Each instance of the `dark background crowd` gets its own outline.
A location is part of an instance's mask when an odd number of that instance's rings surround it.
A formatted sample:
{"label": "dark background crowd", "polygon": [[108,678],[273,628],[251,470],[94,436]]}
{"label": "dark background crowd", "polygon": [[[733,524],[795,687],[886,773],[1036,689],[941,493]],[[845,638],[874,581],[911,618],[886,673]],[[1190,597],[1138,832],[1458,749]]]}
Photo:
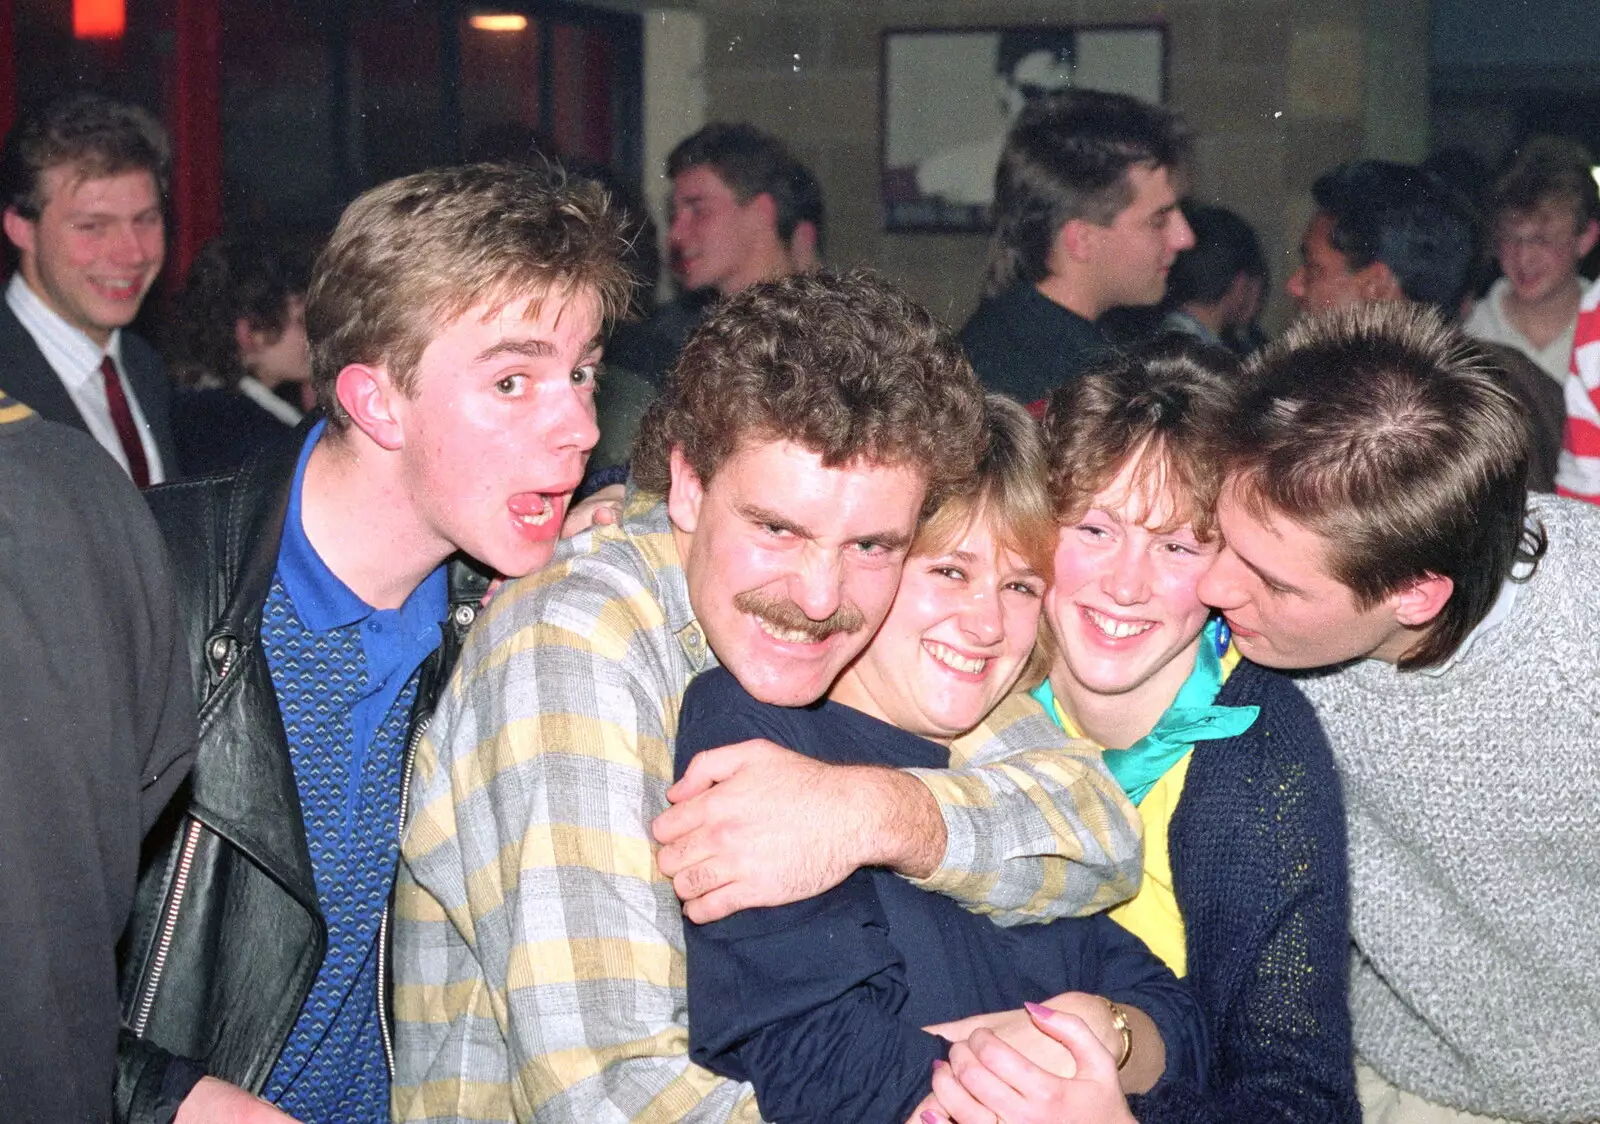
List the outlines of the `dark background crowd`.
{"label": "dark background crowd", "polygon": [[[1076,380],[1154,355],[1213,355],[1218,371],[1273,371],[1295,323],[1420,307],[1476,344],[1471,353],[1515,399],[1529,492],[1600,503],[1600,99],[1571,46],[1524,65],[1504,41],[1487,47],[1452,24],[1559,35],[1580,5],[1405,3],[1391,15],[1308,17],[1303,5],[1178,3],[1161,22],[1164,103],[1080,83],[1070,40],[997,19],[994,87],[1004,132],[983,202],[940,195],[918,168],[876,174],[856,101],[886,85],[887,40],[836,5],[709,5],[646,13],[554,3],[498,12],[446,3],[95,4],[0,0],[0,108],[9,119],[0,166],[7,278],[0,310],[0,432],[14,438],[4,473],[0,696],[30,686],[0,725],[0,765],[17,814],[0,813],[0,890],[17,905],[6,949],[24,949],[0,1042],[0,1101],[26,1119],[105,1120],[106,1073],[76,1069],[40,1093],[51,1058],[116,1058],[114,1119],[184,1123],[385,1118],[396,1062],[386,984],[397,839],[352,829],[352,818],[403,822],[411,756],[495,578],[533,573],[547,561],[574,492],[573,529],[621,521],[650,433],[687,395],[682,357],[761,300],[867,265],[920,298],[950,325],[983,390],[1018,402],[1059,442]],[[443,468],[404,461],[405,432],[432,437],[412,385],[360,357],[362,342],[390,332],[418,371],[449,366],[432,347],[501,294],[496,275],[442,272],[452,291],[422,299],[424,247],[398,263],[382,255],[385,235],[468,199],[562,237],[519,292],[560,291],[595,338],[532,301],[575,386],[598,377],[592,418],[563,398],[534,448],[434,441]],[[511,502],[515,532],[479,541],[451,521],[476,503],[464,471],[538,460],[558,486],[523,489]],[[888,188],[985,218],[984,231],[883,232],[878,211]],[[329,717],[372,769],[312,761]],[[805,121],[772,111],[766,86],[793,78]],[[244,951],[223,940],[246,916],[275,936]],[[1450,1120],[1512,1120],[1460,1108],[1538,1101],[1462,1096]],[[1191,41],[1204,40],[1233,79],[1199,76]],[[208,982],[172,999],[167,955]],[[1479,619],[1509,620],[1512,595],[1484,594]],[[405,327],[445,308],[450,328],[431,339]],[[373,516],[398,495],[416,526]],[[176,922],[190,879],[207,905]],[[1441,676],[1472,644],[1429,656]],[[348,547],[336,563],[320,556],[324,533]],[[385,997],[374,1010],[344,1001],[365,988]],[[136,761],[96,755],[113,745],[139,745]],[[41,888],[27,872],[42,861],[61,872]],[[484,359],[461,331],[460,368]],[[209,766],[185,780],[198,739]],[[73,730],[59,753],[40,732]],[[1353,1085],[1327,1098],[1353,1113]],[[321,906],[284,912],[274,894]],[[1166,1120],[1155,1095],[1135,1115]],[[1251,196],[1267,163],[1271,199]]]}

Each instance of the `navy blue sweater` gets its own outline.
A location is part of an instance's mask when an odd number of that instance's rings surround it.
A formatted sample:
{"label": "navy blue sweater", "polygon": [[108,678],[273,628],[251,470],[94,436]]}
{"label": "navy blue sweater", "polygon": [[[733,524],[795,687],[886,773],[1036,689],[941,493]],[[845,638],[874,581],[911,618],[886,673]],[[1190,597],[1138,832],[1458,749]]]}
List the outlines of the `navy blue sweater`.
{"label": "navy blue sweater", "polygon": [[1344,811],[1330,747],[1308,701],[1287,678],[1244,661],[1221,688],[1219,705],[1260,705],[1261,715],[1244,735],[1197,744],[1168,836],[1176,900],[1186,928],[1188,981],[1206,1014],[1212,1051],[1206,1089],[1175,1079],[1132,1101],[1136,1116],[1149,1124],[1206,1124],[1236,1121],[1334,1124],[1359,1123],[1348,1000],[1348,879]]}
{"label": "navy blue sweater", "polygon": [[[1097,993],[1146,1012],[1161,1031],[1169,1059],[1164,1077],[1197,1088],[1203,1086],[1204,1035],[1200,1013],[1188,990],[1134,937],[1103,916],[1005,928],[883,870],[859,870],[834,890],[795,905],[748,910],[707,926],[685,922],[691,1059],[714,1072],[753,1083],[763,1118],[775,1122],[807,1121],[901,1124],[931,1088],[931,1063],[946,1054],[947,1044],[921,1026],[1012,1008],[1070,990]],[[803,709],[759,704],[723,668],[697,676],[686,695],[677,734],[676,767],[680,776],[696,751],[760,736],[829,763],[948,768],[948,748],[827,700]]]}

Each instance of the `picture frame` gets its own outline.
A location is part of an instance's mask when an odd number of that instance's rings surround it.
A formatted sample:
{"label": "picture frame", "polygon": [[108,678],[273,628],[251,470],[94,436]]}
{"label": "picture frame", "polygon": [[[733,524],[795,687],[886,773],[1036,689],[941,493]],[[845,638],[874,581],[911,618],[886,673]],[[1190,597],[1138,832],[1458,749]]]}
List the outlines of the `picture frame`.
{"label": "picture frame", "polygon": [[1166,100],[1166,26],[1157,24],[884,29],[881,39],[880,155],[881,199],[885,228],[888,232],[978,232],[991,228],[995,168],[1010,124],[1030,100],[1067,89],[1094,89],[1128,94],[1160,105]]}

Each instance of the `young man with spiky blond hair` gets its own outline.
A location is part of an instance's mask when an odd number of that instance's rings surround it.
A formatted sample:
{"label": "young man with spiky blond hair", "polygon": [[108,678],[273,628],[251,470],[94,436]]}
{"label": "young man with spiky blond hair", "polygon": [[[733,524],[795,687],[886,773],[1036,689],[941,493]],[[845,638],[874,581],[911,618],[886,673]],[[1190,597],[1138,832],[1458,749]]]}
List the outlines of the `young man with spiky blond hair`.
{"label": "young man with spiky blond hair", "polygon": [[388,910],[413,752],[493,573],[517,577],[545,565],[597,434],[593,399],[602,325],[626,306],[630,280],[620,262],[621,221],[600,189],[509,166],[477,165],[418,173],[374,188],[348,207],[313,273],[305,310],[321,419],[286,451],[266,450],[232,474],[161,489],[149,496],[174,558],[203,732],[193,785],[146,877],[125,971],[124,1015],[128,1028],[117,1095],[121,1119],[193,1122],[297,1119],[312,1124],[388,1120]]}

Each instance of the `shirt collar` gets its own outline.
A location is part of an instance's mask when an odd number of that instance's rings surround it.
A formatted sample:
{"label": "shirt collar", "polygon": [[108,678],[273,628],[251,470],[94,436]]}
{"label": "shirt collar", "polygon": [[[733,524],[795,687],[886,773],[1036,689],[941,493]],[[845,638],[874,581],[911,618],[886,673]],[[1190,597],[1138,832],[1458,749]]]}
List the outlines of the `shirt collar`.
{"label": "shirt collar", "polygon": [[[316,634],[362,621],[376,611],[338,577],[321,558],[305,534],[302,515],[304,477],[311,452],[326,430],[326,420],[321,420],[309,431],[297,461],[278,558],[278,574],[304,626]],[[445,566],[441,565],[429,574],[398,610],[407,633],[442,620],[448,610],[448,587]]]}
{"label": "shirt collar", "polygon": [[1512,575],[1504,580],[1496,600],[1488,612],[1443,663],[1422,669],[1420,673],[1437,678],[1446,674],[1464,657],[1474,644],[1495,631],[1510,616],[1519,590],[1532,572],[1532,565],[1520,561],[1514,566]]}
{"label": "shirt collar", "polygon": [[1191,314],[1181,309],[1173,309],[1167,313],[1165,327],[1170,330],[1184,332],[1207,344],[1220,346],[1223,340],[1207,325]]}
{"label": "shirt collar", "polygon": [[103,348],[90,339],[83,331],[60,316],[29,286],[19,270],[11,277],[5,293],[7,303],[20,322],[34,338],[53,369],[63,378],[79,384],[98,374],[102,358],[108,354],[112,356],[119,370],[123,369],[120,347],[121,329],[113,329],[107,346]]}
{"label": "shirt collar", "polygon": [[240,393],[284,424],[292,426],[298,424],[303,418],[303,413],[285,401],[253,376],[247,374],[240,378],[235,388]]}
{"label": "shirt collar", "polygon": [[630,477],[625,489],[623,508],[623,528],[653,575],[666,626],[675,637],[693,669],[698,673],[717,663],[692,607],[685,574],[665,501],[659,496],[639,489]]}

